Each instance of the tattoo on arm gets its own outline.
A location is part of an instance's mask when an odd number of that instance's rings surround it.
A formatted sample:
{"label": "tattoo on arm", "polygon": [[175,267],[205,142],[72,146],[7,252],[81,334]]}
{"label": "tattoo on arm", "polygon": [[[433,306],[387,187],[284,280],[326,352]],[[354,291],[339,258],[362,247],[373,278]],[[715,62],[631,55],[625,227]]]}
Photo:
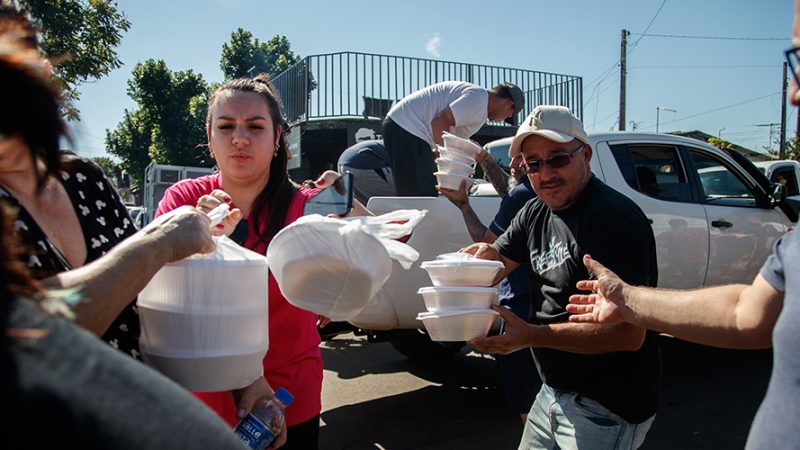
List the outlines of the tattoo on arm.
{"label": "tattoo on arm", "polygon": [[479,218],[468,202],[460,208],[468,231],[474,242],[484,242],[484,237],[488,228],[482,224]]}
{"label": "tattoo on arm", "polygon": [[493,158],[488,154],[480,163],[481,167],[500,197],[505,197],[508,193],[508,187],[509,175],[504,172]]}

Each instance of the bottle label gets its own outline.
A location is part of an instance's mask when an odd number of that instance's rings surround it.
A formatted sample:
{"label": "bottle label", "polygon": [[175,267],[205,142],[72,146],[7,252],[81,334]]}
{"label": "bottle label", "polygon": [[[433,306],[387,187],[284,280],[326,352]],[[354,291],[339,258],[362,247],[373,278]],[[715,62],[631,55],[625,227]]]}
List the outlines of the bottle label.
{"label": "bottle label", "polygon": [[244,419],[238,423],[234,430],[240,439],[254,449],[258,450],[262,450],[266,449],[276,436],[274,432],[256,417],[249,413]]}

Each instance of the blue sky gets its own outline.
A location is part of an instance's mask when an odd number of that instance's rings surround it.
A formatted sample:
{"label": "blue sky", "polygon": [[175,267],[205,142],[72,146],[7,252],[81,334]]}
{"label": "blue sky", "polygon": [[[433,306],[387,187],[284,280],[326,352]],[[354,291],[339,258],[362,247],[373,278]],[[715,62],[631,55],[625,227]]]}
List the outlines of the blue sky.
{"label": "blue sky", "polygon": [[[584,84],[584,122],[588,130],[606,130],[614,128],[618,116],[620,29],[629,29],[626,129],[635,121],[640,131],[655,131],[657,106],[678,112],[660,110],[660,132],[698,129],[757,151],[770,144],[770,129],[777,140],[778,126],[755,126],[780,122],[782,50],[790,46],[793,0],[721,0],[491,1],[340,1],[172,0],[119,0],[118,6],[131,22],[131,29],[124,34],[118,52],[124,66],[98,81],[80,87],[82,122],[73,125],[76,152],[89,157],[104,156],[105,129],[115,129],[125,110],[136,106],[126,93],[127,81],[135,64],[150,58],[163,59],[171,70],[194,69],[208,82],[223,80],[219,65],[221,48],[236,28],[242,27],[264,42],[276,34],[287,36],[295,53],[302,56],[343,51],[351,51],[436,59],[535,70],[581,76]],[[794,133],[798,115],[792,107],[788,116],[787,136]],[[731,39],[667,38],[652,35],[740,38]]]}

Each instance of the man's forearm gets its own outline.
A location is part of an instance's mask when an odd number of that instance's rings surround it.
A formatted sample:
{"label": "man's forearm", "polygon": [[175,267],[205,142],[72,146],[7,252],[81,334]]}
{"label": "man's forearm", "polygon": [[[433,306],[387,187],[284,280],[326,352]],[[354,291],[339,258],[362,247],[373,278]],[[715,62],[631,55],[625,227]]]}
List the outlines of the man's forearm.
{"label": "man's forearm", "polygon": [[505,173],[491,156],[486,153],[479,163],[484,172],[500,197],[505,197],[508,193],[508,187],[509,175]]}
{"label": "man's forearm", "polygon": [[469,202],[466,202],[458,208],[460,209],[464,218],[464,221],[471,238],[475,242],[482,242],[493,243],[496,237],[481,221],[480,219],[472,208]]}
{"label": "man's forearm", "polygon": [[643,343],[646,333],[644,329],[627,323],[615,325],[582,324],[570,323],[559,323],[548,325],[529,325],[527,342],[532,347],[542,347],[582,354],[598,354],[623,351],[634,351],[639,349]]}
{"label": "man's forearm", "polygon": [[653,330],[664,332],[685,340],[702,344],[728,348],[765,348],[771,346],[771,333],[782,306],[782,296],[770,287],[760,286],[754,282],[754,286],[742,285],[729,285],[689,291],[660,290],[638,287],[627,287],[626,305],[623,309],[623,317],[628,321]]}

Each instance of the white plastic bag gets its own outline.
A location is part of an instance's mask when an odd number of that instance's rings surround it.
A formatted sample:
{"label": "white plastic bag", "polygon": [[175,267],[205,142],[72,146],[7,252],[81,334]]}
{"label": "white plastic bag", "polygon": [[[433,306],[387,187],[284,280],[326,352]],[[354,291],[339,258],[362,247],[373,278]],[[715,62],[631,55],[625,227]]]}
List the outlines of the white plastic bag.
{"label": "white plastic bag", "polygon": [[137,304],[141,323],[140,349],[146,362],[188,389],[195,391],[223,391],[242,388],[261,376],[263,371],[262,360],[268,348],[268,267],[264,256],[244,248],[224,236],[215,238],[216,250],[208,254],[196,255],[166,265],[160,269],[138,296]]}
{"label": "white plastic bag", "polygon": [[392,240],[407,235],[424,216],[425,211],[403,210],[376,217],[360,217],[341,219],[312,215],[302,217],[279,232],[272,240],[267,251],[268,264],[284,296],[294,306],[323,315],[335,321],[347,320],[358,314],[383,285],[391,273],[391,259],[396,259],[407,268],[420,256],[411,246]]}
{"label": "white plastic bag", "polygon": [[396,240],[410,234],[416,226],[425,216],[428,210],[414,210],[408,209],[394,211],[378,216],[361,216],[349,217],[343,220],[360,224],[363,230],[379,239],[387,250],[391,258],[399,262],[404,269],[408,270],[419,257],[419,253],[412,247]]}

